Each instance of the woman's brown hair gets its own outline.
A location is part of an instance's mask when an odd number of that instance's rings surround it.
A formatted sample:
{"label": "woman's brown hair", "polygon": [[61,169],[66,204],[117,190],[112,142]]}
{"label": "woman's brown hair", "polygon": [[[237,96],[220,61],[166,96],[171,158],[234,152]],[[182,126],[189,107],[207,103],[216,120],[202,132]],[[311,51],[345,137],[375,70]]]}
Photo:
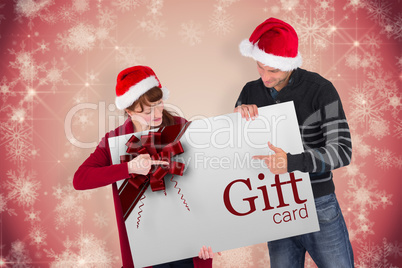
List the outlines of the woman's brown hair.
{"label": "woman's brown hair", "polygon": [[[154,87],[152,88],[142,95],[130,106],[127,109],[132,111],[139,105],[141,109],[141,113],[144,109],[144,105],[150,106],[151,104],[152,103],[161,100],[163,96],[163,91],[158,87]],[[165,109],[163,109],[162,116],[162,122],[160,126],[162,127],[164,126],[173,125],[175,120],[173,115]]]}

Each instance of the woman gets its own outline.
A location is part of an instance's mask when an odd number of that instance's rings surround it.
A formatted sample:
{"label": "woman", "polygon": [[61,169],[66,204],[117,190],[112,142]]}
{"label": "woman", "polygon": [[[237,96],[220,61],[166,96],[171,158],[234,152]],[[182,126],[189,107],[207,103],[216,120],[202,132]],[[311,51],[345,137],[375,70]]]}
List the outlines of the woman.
{"label": "woman", "polygon": [[[167,89],[163,88],[155,74],[151,68],[144,66],[135,66],[126,69],[120,72],[117,78],[116,93],[116,105],[118,109],[124,110],[129,115],[124,124],[112,131],[106,134],[99,144],[94,152],[88,157],[75,173],[73,182],[75,190],[82,190],[91,189],[112,184],[115,209],[119,234],[123,265],[124,268],[129,268],[134,267],[125,226],[116,182],[128,178],[130,173],[145,175],[149,173],[152,165],[163,165],[169,163],[162,161],[153,161],[149,154],[143,154],[136,157],[129,162],[113,165],[109,149],[108,138],[110,137],[144,131],[154,128],[187,122],[184,118],[174,116],[164,109],[164,105],[163,100],[167,99],[168,95]],[[198,257],[182,260],[155,266],[155,267],[212,267],[212,261],[213,253],[211,249],[204,246],[201,249]]]}

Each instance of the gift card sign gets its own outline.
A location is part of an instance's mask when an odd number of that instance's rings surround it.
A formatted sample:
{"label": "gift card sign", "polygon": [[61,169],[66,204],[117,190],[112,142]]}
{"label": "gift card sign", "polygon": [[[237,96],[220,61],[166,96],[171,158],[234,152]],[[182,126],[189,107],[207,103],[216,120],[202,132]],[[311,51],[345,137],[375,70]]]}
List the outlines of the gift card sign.
{"label": "gift card sign", "polygon": [[[176,126],[160,129],[162,140],[174,144],[179,141],[182,148],[180,152],[171,157],[171,163],[183,163],[184,167],[182,176],[168,173],[164,176],[165,190],[153,191],[150,186],[144,184],[146,189],[140,194],[125,221],[131,250],[135,266],[140,267],[168,262],[196,256],[203,245],[209,245],[216,252],[265,242],[306,233],[318,231],[319,227],[308,173],[297,172],[275,175],[270,172],[263,161],[251,159],[255,155],[265,155],[272,154],[267,145],[268,141],[287,152],[294,154],[301,153],[303,148],[293,102],[280,104],[259,108],[259,116],[253,122],[242,119],[238,112],[191,122],[184,126]],[[111,155],[114,164],[120,163],[120,155],[126,155],[126,143],[133,134],[109,138]],[[119,191],[128,184],[127,180],[118,182]],[[148,133],[134,133],[139,138]]]}

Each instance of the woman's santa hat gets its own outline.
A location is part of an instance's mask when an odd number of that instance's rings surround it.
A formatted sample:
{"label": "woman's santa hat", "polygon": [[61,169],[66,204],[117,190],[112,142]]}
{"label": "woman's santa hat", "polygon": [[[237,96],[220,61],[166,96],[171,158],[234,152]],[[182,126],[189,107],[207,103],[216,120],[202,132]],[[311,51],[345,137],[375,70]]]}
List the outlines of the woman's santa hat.
{"label": "woman's santa hat", "polygon": [[115,103],[118,109],[122,110],[132,105],[138,98],[149,90],[155,87],[158,87],[162,90],[163,94],[162,100],[166,100],[168,98],[169,92],[166,88],[162,87],[160,82],[153,70],[149,67],[145,66],[134,66],[126,69],[122,71],[118,74],[116,88],[116,96]]}
{"label": "woman's santa hat", "polygon": [[298,50],[298,38],[297,34],[292,26],[276,18],[269,18],[258,26],[251,35],[250,38],[242,41],[239,46],[241,54],[244,56],[250,57],[262,63],[267,66],[279,69],[283,71],[288,71],[293,70],[301,66],[302,62],[302,58]]}

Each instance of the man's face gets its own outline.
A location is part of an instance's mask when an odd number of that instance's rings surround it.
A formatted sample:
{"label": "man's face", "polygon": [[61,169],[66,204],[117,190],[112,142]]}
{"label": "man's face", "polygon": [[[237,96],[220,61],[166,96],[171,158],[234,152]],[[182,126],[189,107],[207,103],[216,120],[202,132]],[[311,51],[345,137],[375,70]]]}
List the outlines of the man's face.
{"label": "man's face", "polygon": [[265,65],[258,61],[257,62],[257,68],[263,82],[266,87],[270,88],[274,88],[278,91],[282,89],[287,84],[291,71],[285,72]]}

